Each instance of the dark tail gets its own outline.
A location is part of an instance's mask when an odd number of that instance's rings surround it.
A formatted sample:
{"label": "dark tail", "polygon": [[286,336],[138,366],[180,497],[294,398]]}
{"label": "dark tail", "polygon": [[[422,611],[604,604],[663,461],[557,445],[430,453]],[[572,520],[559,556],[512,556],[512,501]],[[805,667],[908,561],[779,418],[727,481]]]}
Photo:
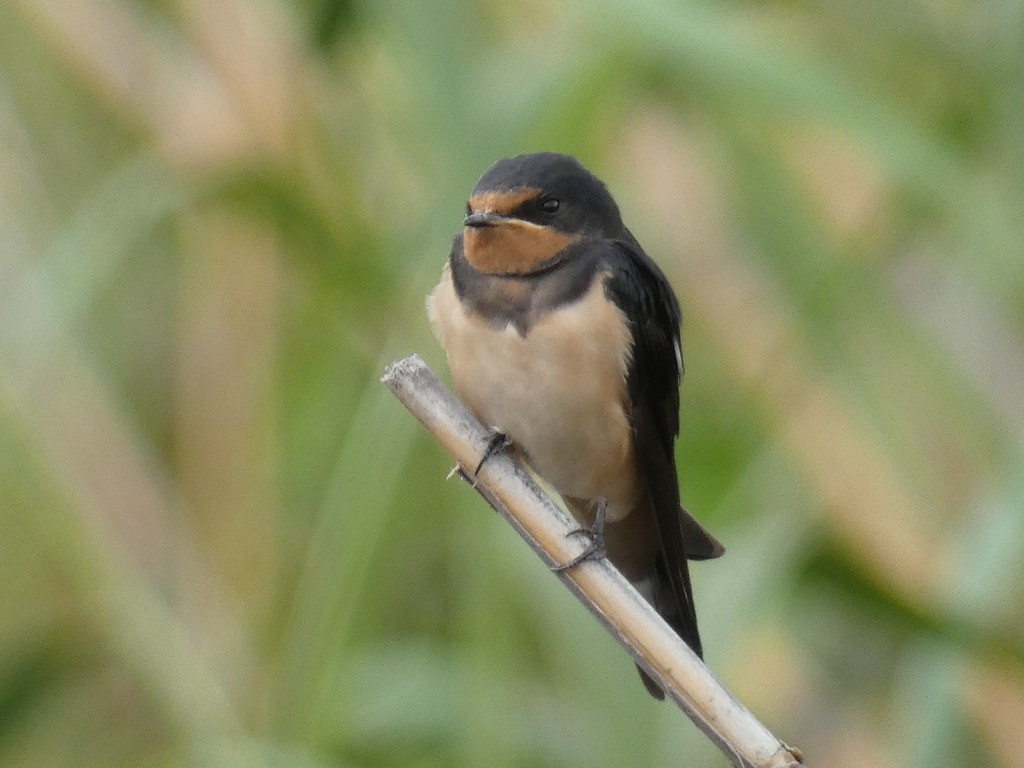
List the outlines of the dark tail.
{"label": "dark tail", "polygon": [[[678,583],[683,587],[682,594],[677,594],[663,557],[659,555],[656,565],[655,596],[655,607],[669,625],[687,644],[699,658],[703,659],[703,650],[698,628],[693,594],[687,562],[684,560],[676,566],[679,570]],[[638,665],[638,669],[642,681],[648,692],[656,699],[663,700],[665,695],[659,685]]]}

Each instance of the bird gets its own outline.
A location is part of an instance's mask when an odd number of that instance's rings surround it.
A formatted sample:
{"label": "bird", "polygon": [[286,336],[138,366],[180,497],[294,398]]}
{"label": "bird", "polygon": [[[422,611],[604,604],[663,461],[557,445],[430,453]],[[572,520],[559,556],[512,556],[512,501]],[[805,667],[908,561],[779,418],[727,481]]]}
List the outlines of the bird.
{"label": "bird", "polygon": [[[725,548],[681,505],[675,457],[683,363],[680,336],[682,313],[671,284],[623,222],[619,208],[605,184],[572,155],[542,151],[500,159],[481,175],[470,195],[460,233],[455,236],[439,283],[426,300],[432,330],[445,351],[454,387],[467,408],[495,435],[483,458],[508,447],[557,492],[590,541],[583,554],[561,567],[575,567],[588,558],[607,557],[701,659],[703,654],[687,560],[717,559]],[[638,666],[644,686],[657,699],[665,698],[662,689]]]}

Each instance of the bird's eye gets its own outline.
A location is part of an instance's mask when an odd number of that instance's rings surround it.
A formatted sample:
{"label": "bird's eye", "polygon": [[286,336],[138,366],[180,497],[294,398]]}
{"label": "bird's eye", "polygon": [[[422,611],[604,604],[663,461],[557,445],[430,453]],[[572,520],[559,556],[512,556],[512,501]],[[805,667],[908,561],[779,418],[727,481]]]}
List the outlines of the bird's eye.
{"label": "bird's eye", "polygon": [[472,208],[469,202],[467,202],[466,205],[466,216],[468,216],[472,214],[473,213]]}
{"label": "bird's eye", "polygon": [[550,214],[556,213],[559,209],[560,205],[560,200],[553,198],[546,198],[541,202],[540,207],[543,212]]}

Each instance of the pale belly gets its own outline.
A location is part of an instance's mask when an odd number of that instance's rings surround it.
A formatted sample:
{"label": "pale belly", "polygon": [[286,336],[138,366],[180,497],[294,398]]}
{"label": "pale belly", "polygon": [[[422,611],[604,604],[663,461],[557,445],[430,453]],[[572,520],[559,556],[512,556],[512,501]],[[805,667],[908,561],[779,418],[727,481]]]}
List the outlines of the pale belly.
{"label": "pale belly", "polygon": [[599,282],[578,301],[553,311],[533,325],[524,338],[514,327],[498,328],[462,309],[446,274],[429,302],[432,323],[448,355],[453,381],[461,398],[484,423],[507,434],[525,454],[532,468],[562,495],[607,501],[609,522],[621,519],[636,505],[639,490],[634,463],[632,430],[624,407],[629,334],[620,311],[605,298]]}

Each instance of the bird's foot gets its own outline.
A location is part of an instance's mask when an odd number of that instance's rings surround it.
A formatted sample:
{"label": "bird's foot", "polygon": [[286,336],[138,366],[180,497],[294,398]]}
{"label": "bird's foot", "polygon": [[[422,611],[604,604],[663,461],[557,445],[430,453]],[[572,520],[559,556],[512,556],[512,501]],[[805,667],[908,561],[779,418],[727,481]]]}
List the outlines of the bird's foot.
{"label": "bird's foot", "polygon": [[448,480],[457,475],[461,477],[468,482],[475,488],[477,483],[477,477],[484,464],[491,458],[507,449],[513,443],[506,434],[499,431],[494,431],[488,441],[480,460],[471,477],[467,472],[466,468],[459,463],[455,464],[444,478]]}
{"label": "bird's foot", "polygon": [[510,438],[503,432],[496,430],[492,434],[485,448],[481,458],[473,473],[475,478],[477,476],[484,465],[490,458],[504,451],[513,444]]}
{"label": "bird's foot", "polygon": [[555,572],[561,572],[571,569],[588,560],[600,560],[605,558],[607,554],[605,546],[604,531],[606,516],[607,506],[605,501],[601,501],[597,507],[594,521],[589,527],[581,527],[568,532],[566,536],[585,536],[590,540],[582,552],[563,564],[552,566],[551,570]]}

